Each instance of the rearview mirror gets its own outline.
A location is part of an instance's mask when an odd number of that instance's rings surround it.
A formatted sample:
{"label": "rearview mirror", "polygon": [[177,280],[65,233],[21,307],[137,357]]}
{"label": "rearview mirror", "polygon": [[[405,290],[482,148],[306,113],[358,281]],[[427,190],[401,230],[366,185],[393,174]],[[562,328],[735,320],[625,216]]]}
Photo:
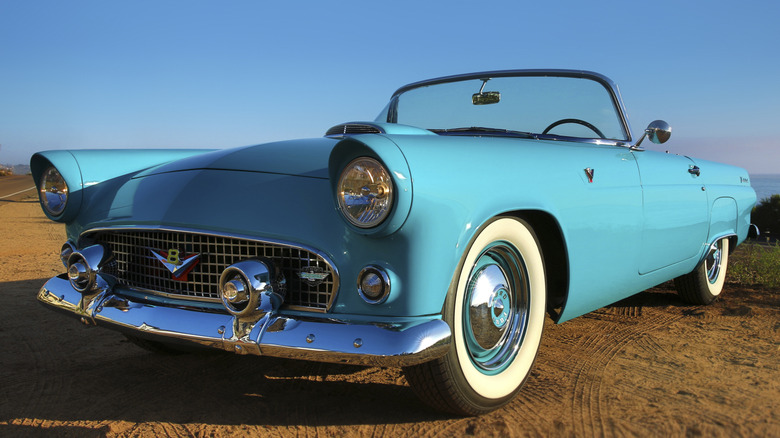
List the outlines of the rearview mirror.
{"label": "rearview mirror", "polygon": [[501,95],[500,92],[494,91],[489,91],[477,93],[472,95],[472,105],[486,105],[499,103],[501,99]]}

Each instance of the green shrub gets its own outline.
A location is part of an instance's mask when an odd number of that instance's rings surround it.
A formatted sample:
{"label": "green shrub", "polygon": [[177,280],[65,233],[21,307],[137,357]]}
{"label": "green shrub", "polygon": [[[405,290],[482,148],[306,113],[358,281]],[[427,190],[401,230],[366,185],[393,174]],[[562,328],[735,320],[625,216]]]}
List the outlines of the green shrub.
{"label": "green shrub", "polygon": [[746,285],[761,285],[772,288],[780,288],[780,244],[776,243],[768,245],[764,245],[752,243],[747,243],[742,245],[730,256],[727,277],[729,282],[734,282]]}
{"label": "green shrub", "polygon": [[771,235],[775,237],[780,236],[780,194],[775,194],[763,199],[754,208],[751,215],[751,223],[757,225],[762,235]]}

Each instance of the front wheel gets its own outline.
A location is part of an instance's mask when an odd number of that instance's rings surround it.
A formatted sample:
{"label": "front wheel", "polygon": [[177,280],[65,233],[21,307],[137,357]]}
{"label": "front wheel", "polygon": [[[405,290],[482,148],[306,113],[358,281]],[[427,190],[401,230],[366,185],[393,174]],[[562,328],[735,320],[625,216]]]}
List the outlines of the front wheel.
{"label": "front wheel", "polygon": [[700,305],[711,304],[720,294],[724,285],[728,263],[729,241],[727,237],[719,240],[710,247],[704,261],[693,271],[674,280],[675,286],[679,296],[685,301],[692,304]]}
{"label": "front wheel", "polygon": [[544,267],[541,250],[533,231],[527,223],[513,218],[499,218],[488,224],[476,237],[464,255],[451,285],[444,307],[444,319],[451,326],[454,344],[443,358],[404,369],[407,380],[421,399],[436,409],[463,415],[480,415],[495,409],[509,402],[519,390],[529,375],[540,345],[545,315],[546,285]]}

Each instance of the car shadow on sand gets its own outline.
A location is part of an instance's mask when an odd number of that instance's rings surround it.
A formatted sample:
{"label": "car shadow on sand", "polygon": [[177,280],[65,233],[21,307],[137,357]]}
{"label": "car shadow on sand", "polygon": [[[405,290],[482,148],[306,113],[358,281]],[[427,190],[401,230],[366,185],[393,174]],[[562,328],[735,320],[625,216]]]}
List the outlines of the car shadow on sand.
{"label": "car shadow on sand", "polygon": [[[146,423],[289,426],[392,425],[450,419],[454,417],[432,411],[419,401],[398,370],[235,355],[218,351],[194,354],[165,355],[148,352],[132,344],[121,334],[100,328],[84,327],[74,318],[52,312],[38,304],[34,295],[46,279],[0,283],[0,317],[4,322],[0,332],[0,342],[5,351],[0,357],[0,382],[5,396],[0,401],[0,422],[14,423],[0,426],[0,435],[36,434],[35,422],[48,421],[64,425],[62,430],[56,425],[56,433],[83,435],[101,430],[72,427],[80,422],[99,424],[115,421]],[[686,314],[701,308],[683,303],[668,285],[662,285],[592,313],[577,323],[588,332],[587,327],[625,318],[644,326],[657,312]],[[725,292],[730,297],[706,309],[721,314],[764,305],[778,305],[778,294],[764,294],[772,297],[772,303],[756,302],[757,295],[730,285]],[[544,391],[545,375],[529,382],[532,390]],[[655,309],[651,312],[633,311],[644,307]]]}
{"label": "car shadow on sand", "polygon": [[[35,294],[46,279],[0,283],[0,317],[10,329],[0,329],[0,344],[8,347],[0,359],[0,384],[5,395],[0,403],[0,421],[19,423],[18,419],[40,419],[64,422],[121,420],[130,422],[203,423],[230,425],[308,425],[391,424],[435,420],[447,417],[430,410],[419,401],[397,370],[236,355],[219,351],[170,355],[151,353],[132,344],[121,334],[105,329],[84,326],[76,319],[50,311],[36,302]],[[0,434],[15,434],[17,426],[0,425]]]}
{"label": "car shadow on sand", "polygon": [[675,290],[673,281],[669,281],[605,307],[604,309],[614,309],[626,311],[632,308],[676,308],[684,314],[696,313],[705,309],[711,309],[725,315],[740,313],[740,308],[751,307],[775,307],[780,306],[780,293],[757,293],[757,289],[766,289],[761,285],[754,285],[748,286],[732,283],[726,283],[721,294],[712,304],[703,306],[687,303],[680,298]]}

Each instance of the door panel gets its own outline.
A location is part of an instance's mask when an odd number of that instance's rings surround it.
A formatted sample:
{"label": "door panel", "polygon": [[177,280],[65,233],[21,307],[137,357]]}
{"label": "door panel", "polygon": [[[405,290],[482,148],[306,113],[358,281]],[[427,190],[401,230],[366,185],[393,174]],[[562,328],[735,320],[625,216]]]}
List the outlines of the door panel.
{"label": "door panel", "polygon": [[644,216],[639,273],[645,274],[659,269],[697,256],[706,240],[709,220],[707,195],[694,168],[694,164],[688,157],[649,151],[636,151],[635,155],[639,169],[643,196],[643,212]]}
{"label": "door panel", "polygon": [[[635,156],[626,147],[583,145],[560,154],[563,158],[558,160],[558,168],[567,175],[576,175],[576,183],[570,178],[556,178],[544,188],[551,190],[547,196],[555,205],[555,215],[560,221],[566,242],[570,265],[569,294],[559,321],[564,321],[604,306],[636,293],[639,289],[637,268],[640,254],[642,212],[642,194]],[[565,193],[565,200],[560,199]]]}

